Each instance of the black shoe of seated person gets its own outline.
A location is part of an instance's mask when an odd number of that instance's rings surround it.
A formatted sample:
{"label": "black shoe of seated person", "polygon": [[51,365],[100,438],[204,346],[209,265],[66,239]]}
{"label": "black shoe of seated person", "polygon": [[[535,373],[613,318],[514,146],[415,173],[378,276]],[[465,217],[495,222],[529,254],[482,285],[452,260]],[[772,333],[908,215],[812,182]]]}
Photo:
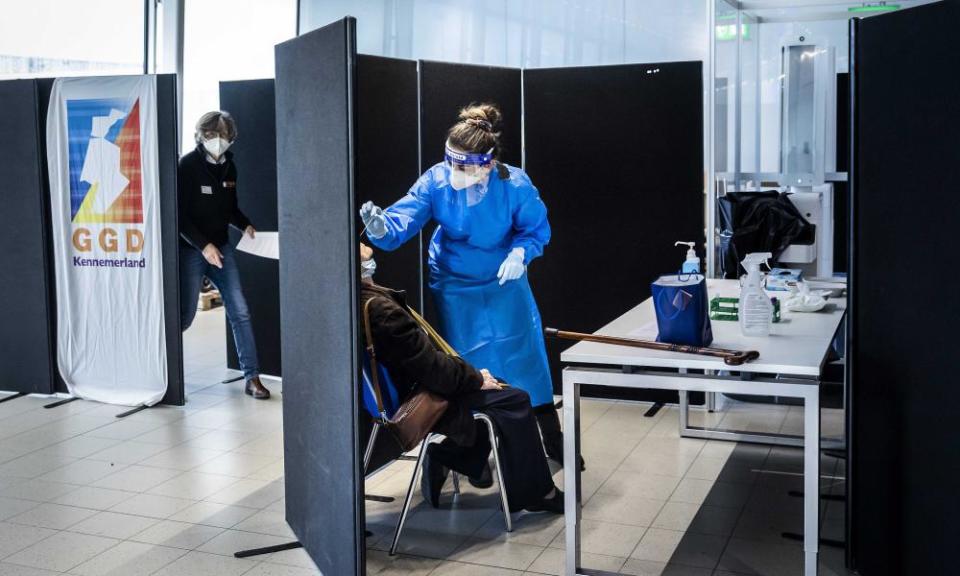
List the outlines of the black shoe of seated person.
{"label": "black shoe of seated person", "polygon": [[493,481],[491,468],[488,462],[485,466],[480,476],[476,478],[472,477],[468,477],[469,484],[474,487],[480,489],[486,489],[492,487]]}
{"label": "black shoe of seated person", "polygon": [[439,501],[443,486],[449,474],[449,470],[444,466],[432,458],[432,453],[435,446],[430,443],[426,448],[426,452],[423,458],[423,468],[421,476],[421,493],[423,497],[433,508],[439,508]]}
{"label": "black shoe of seated person", "polygon": [[525,509],[529,512],[547,512],[555,514],[564,514],[564,494],[560,489],[555,487],[553,496],[544,498],[537,504],[527,506]]}
{"label": "black shoe of seated person", "polygon": [[[553,433],[555,434],[544,435],[543,440],[544,447],[548,458],[555,461],[562,467],[564,463],[563,448],[563,438],[562,433]],[[585,462],[581,454],[579,461],[581,471],[585,471]]]}

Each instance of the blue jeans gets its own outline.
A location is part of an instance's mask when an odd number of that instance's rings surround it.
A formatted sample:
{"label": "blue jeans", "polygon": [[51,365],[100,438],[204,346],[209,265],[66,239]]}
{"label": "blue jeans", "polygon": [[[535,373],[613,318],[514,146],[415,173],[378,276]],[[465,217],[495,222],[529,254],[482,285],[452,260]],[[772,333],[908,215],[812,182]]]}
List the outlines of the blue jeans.
{"label": "blue jeans", "polygon": [[234,335],[240,366],[245,378],[249,379],[260,375],[255,341],[248,307],[243,294],[233,246],[228,245],[221,248],[223,268],[218,268],[209,264],[199,250],[181,243],[179,251],[181,320],[181,331],[187,330],[194,320],[203,277],[206,276],[218,288],[225,307],[226,315]]}

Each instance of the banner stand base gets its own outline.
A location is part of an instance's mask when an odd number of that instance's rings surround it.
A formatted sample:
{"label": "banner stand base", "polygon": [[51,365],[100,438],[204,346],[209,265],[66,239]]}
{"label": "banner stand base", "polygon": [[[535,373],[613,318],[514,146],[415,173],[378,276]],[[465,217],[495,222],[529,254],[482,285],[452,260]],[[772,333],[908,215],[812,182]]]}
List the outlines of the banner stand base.
{"label": "banner stand base", "polygon": [[244,375],[241,375],[236,377],[224,380],[219,383],[223,384],[227,384],[242,380],[244,379]]}
{"label": "banner stand base", "polygon": [[116,415],[116,418],[123,418],[149,408],[149,406],[142,405],[122,413]]}
{"label": "banner stand base", "polygon": [[58,401],[42,406],[46,409],[50,409],[58,407],[72,402],[81,399],[78,397],[67,397],[69,398],[62,399]]}
{"label": "banner stand base", "polygon": [[0,403],[1,403],[16,399],[27,395],[27,393],[23,392],[19,392],[6,397],[0,398]]}

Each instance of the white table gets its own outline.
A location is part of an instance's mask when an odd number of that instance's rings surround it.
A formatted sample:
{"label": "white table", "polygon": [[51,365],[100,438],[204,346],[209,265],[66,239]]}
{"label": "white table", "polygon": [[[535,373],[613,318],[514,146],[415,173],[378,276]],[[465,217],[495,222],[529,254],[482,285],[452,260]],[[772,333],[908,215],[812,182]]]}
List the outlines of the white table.
{"label": "white table", "polygon": [[[743,337],[737,322],[713,321],[712,325],[714,337],[713,347],[760,351],[759,359],[738,367],[727,366],[718,358],[587,342],[577,343],[561,354],[561,361],[568,365],[563,372],[564,460],[566,546],[566,576],[604,574],[581,567],[580,542],[581,488],[579,467],[580,441],[580,385],[590,385],[679,391],[681,407],[681,432],[683,436],[787,445],[803,445],[804,452],[804,576],[816,576],[819,545],[819,526],[820,375],[832,342],[846,310],[845,299],[831,299],[825,311],[809,314],[782,312],[782,323],[774,324],[770,337]],[[804,403],[804,433],[802,438],[709,430],[689,426],[687,392],[701,392],[790,397],[802,399]],[[651,339],[656,336],[656,321],[651,298],[647,300],[595,333],[602,335]],[[709,295],[739,296],[739,282],[735,280],[712,280],[708,282]],[[687,370],[703,370],[705,374],[688,374]],[[733,368],[739,375],[728,375]]]}

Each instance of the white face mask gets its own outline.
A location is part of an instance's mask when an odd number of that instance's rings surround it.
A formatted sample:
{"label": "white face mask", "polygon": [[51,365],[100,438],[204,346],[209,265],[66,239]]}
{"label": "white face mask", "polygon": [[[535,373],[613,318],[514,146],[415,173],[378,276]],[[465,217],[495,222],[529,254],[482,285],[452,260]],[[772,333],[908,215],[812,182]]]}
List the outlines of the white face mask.
{"label": "white face mask", "polygon": [[485,173],[470,175],[460,170],[450,170],[450,184],[455,190],[459,191],[475,185],[479,183],[485,179],[486,175]]}
{"label": "white face mask", "polygon": [[376,262],[372,257],[368,260],[361,262],[361,278],[372,278],[376,271],[377,266]]}
{"label": "white face mask", "polygon": [[231,142],[219,137],[204,140],[203,145],[208,153],[215,158],[219,159],[227,150],[231,146]]}

